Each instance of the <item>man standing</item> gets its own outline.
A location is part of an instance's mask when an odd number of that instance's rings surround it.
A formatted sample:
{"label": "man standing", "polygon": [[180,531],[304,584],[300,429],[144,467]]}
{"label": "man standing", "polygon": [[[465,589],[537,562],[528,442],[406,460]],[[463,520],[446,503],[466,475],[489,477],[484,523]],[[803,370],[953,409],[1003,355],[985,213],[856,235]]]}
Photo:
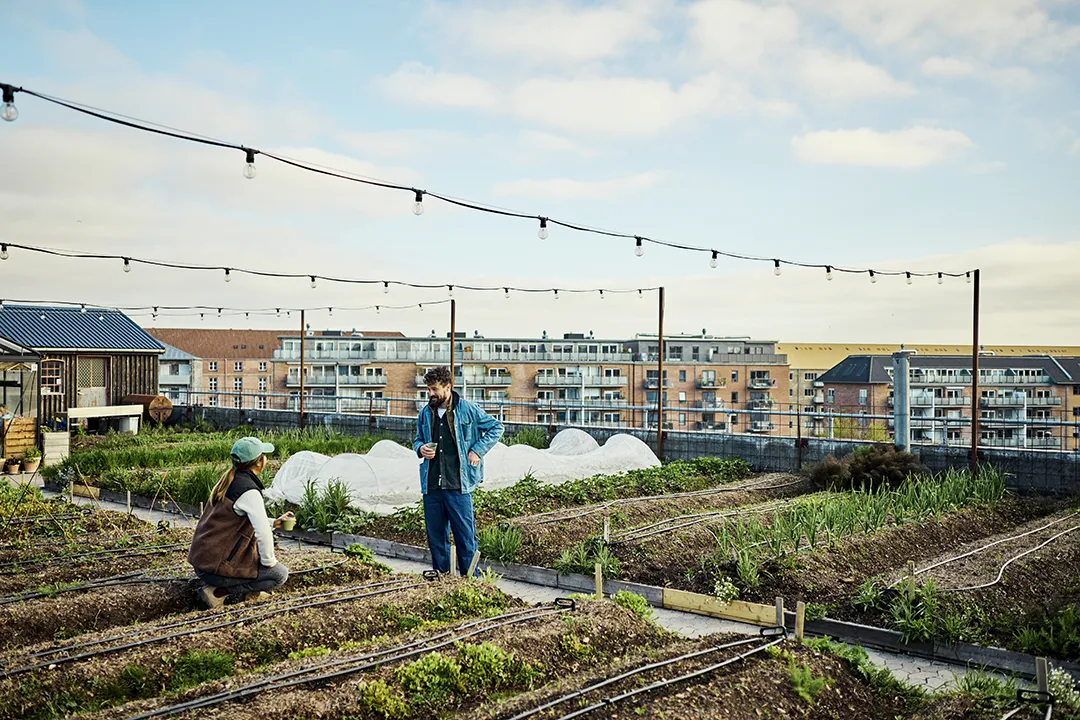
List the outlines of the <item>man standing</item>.
{"label": "man standing", "polygon": [[466,575],[477,546],[471,494],[483,480],[483,457],[498,441],[503,433],[503,424],[472,402],[462,399],[452,388],[452,376],[448,367],[430,369],[423,377],[429,393],[429,404],[419,413],[414,449],[423,461],[420,467],[420,482],[428,543],[432,556],[433,569],[443,573],[450,572],[448,531],[452,530],[456,545],[459,575]]}

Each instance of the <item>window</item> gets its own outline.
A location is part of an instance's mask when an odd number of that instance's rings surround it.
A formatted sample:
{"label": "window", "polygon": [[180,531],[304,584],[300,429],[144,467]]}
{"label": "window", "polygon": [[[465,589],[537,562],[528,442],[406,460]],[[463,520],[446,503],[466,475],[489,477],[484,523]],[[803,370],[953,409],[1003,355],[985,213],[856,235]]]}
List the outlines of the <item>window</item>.
{"label": "window", "polygon": [[366,377],[379,377],[383,376],[383,368],[379,367],[366,367],[364,373]]}
{"label": "window", "polygon": [[208,378],[208,387],[209,391],[214,392],[218,392],[218,378],[214,377]]}
{"label": "window", "polygon": [[814,381],[818,378],[818,373],[810,372],[806,372],[808,373],[804,373],[804,381]]}
{"label": "window", "polygon": [[172,363],[169,367],[169,376],[176,376],[180,375],[180,363]]}
{"label": "window", "polygon": [[735,370],[731,372],[731,379],[733,383],[737,383],[738,381],[738,372],[739,371]]}
{"label": "window", "polygon": [[680,370],[679,373],[679,381],[682,382],[686,382],[686,371],[684,370]]}
{"label": "window", "polygon": [[536,415],[536,424],[550,424],[551,418],[550,414],[545,413],[541,413]]}
{"label": "window", "polygon": [[731,401],[733,404],[738,403],[738,399],[739,395],[738,392],[732,392],[731,395]]}
{"label": "window", "polygon": [[258,371],[261,372],[265,372],[267,371],[268,363],[265,361],[260,361],[258,365]]}
{"label": "window", "polygon": [[1080,418],[1080,407],[1074,407],[1073,410],[1073,416],[1076,417]]}
{"label": "window", "polygon": [[62,360],[44,360],[40,363],[41,393],[47,395],[62,394],[63,390],[63,383],[62,379],[64,366]]}
{"label": "window", "polygon": [[268,388],[268,378],[264,377],[260,377],[258,380],[258,390],[261,392],[266,392]]}
{"label": "window", "polygon": [[619,425],[621,422],[621,418],[620,413],[603,413],[603,423],[611,425]]}
{"label": "window", "polygon": [[679,413],[679,424],[680,426],[684,426],[686,425],[686,421],[687,415],[684,413]]}
{"label": "window", "polygon": [[243,362],[241,361],[237,361],[235,362],[234,363],[234,372],[242,372],[243,370]]}
{"label": "window", "polygon": [[737,425],[739,421],[739,416],[737,415],[731,415],[731,422],[730,420],[731,425]]}
{"label": "window", "polygon": [[868,399],[868,390],[865,388],[861,388],[859,391],[859,405],[867,405]]}
{"label": "window", "polygon": [[242,408],[242,401],[243,397],[238,395],[233,397],[233,407],[237,409]]}
{"label": "window", "polygon": [[678,395],[679,402],[686,402],[686,393],[684,392],[679,392]]}
{"label": "window", "polygon": [[234,379],[233,388],[234,392],[238,392],[238,393],[243,391],[243,378],[237,377]]}
{"label": "window", "polygon": [[218,369],[218,365],[217,361],[208,361],[208,372],[216,372]]}
{"label": "window", "polygon": [[793,381],[794,379],[794,373],[793,371],[789,371],[789,381]]}
{"label": "window", "polygon": [[218,395],[210,395],[208,402],[209,407],[218,407]]}
{"label": "window", "polygon": [[813,397],[814,393],[814,392],[813,388],[806,388],[803,392],[804,397]]}
{"label": "window", "polygon": [[268,409],[268,401],[265,396],[261,396],[257,398],[257,403],[256,405],[257,409],[264,410]]}
{"label": "window", "polygon": [[604,368],[604,377],[621,377],[621,368]]}
{"label": "window", "polygon": [[832,387],[827,390],[827,402],[831,404],[835,404],[835,391]]}
{"label": "window", "polygon": [[668,346],[668,358],[673,359],[681,360],[683,353],[683,346]]}

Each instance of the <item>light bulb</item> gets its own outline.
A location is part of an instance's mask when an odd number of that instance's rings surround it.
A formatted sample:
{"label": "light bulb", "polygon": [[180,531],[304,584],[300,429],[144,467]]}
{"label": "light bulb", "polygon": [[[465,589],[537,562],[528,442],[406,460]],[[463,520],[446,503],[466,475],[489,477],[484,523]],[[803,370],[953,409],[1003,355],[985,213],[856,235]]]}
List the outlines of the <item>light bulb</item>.
{"label": "light bulb", "polygon": [[972,281],[971,273],[970,271],[966,273],[966,279],[967,283],[971,283]]}
{"label": "light bulb", "polygon": [[204,313],[201,313],[199,314],[201,322],[202,321],[204,321],[205,317]]}
{"label": "light bulb", "polygon": [[418,216],[423,214],[424,210],[423,199],[423,192],[416,189],[415,194],[415,201],[413,207],[413,213]]}
{"label": "light bulb", "polygon": [[381,310],[380,306],[376,305],[376,312],[377,314],[381,314]]}
{"label": "light bulb", "polygon": [[333,314],[333,310],[332,307],[328,307],[328,313],[331,318]]}
{"label": "light bulb", "polygon": [[504,298],[508,300],[510,297],[509,289],[508,288],[504,288]]}
{"label": "light bulb", "polygon": [[420,311],[423,312],[424,309],[423,304],[419,304],[418,306]]}
{"label": "light bulb", "polygon": [[718,268],[718,253],[713,250],[712,255],[710,262],[710,268]]}
{"label": "light bulb", "polygon": [[642,300],[643,298],[643,294],[642,290],[639,289],[638,291],[639,295],[639,300]]}
{"label": "light bulb", "polygon": [[448,288],[448,297],[453,297],[454,295],[453,285],[449,285]]}
{"label": "light bulb", "polygon": [[40,320],[44,321],[45,319],[45,314],[43,310],[40,314]]}
{"label": "light bulb", "polygon": [[832,270],[831,266],[826,266],[826,277],[827,281],[829,281],[833,280],[833,277]]}
{"label": "light bulb", "polygon": [[539,229],[538,234],[539,239],[544,240],[548,238],[547,218],[540,218],[539,221],[540,225]]}
{"label": "light bulb", "polygon": [[229,268],[225,268],[224,271],[224,279],[226,283],[231,282],[231,276]]}
{"label": "light bulb", "polygon": [[774,258],[774,275],[779,276],[781,275],[781,269],[780,260]]}
{"label": "light bulb", "polygon": [[877,279],[875,274],[873,270],[868,270],[869,275],[871,284],[872,283],[876,283]]}
{"label": "light bulb", "polygon": [[248,179],[252,179],[256,176],[255,157],[255,151],[251,149],[246,149],[246,163],[244,169],[244,176]]}
{"label": "light bulb", "polygon": [[314,275],[313,275],[311,276],[310,277],[310,287],[313,289],[317,288],[316,287],[316,279]]}
{"label": "light bulb", "polygon": [[276,312],[275,316],[278,317],[280,317],[280,308],[275,308]]}
{"label": "light bulb", "polygon": [[103,313],[99,314],[99,321],[103,321],[104,319]]}
{"label": "light bulb", "polygon": [[217,311],[217,316],[220,318],[222,315],[222,308],[218,308]]}
{"label": "light bulb", "polygon": [[12,122],[18,118],[18,111],[14,104],[14,88],[6,84],[2,86],[3,90],[2,96],[3,102],[3,107],[0,115],[5,121]]}
{"label": "light bulb", "polygon": [[388,294],[389,292],[389,283],[384,281],[384,291],[383,289],[384,294]]}
{"label": "light bulb", "polygon": [[912,282],[912,277],[910,272],[905,272],[906,278],[906,282],[908,285],[912,285],[913,281]]}
{"label": "light bulb", "polygon": [[937,275],[937,282],[939,285],[943,284],[944,280],[943,279],[943,273],[939,272]]}
{"label": "light bulb", "polygon": [[83,304],[82,306],[81,304],[81,308],[80,312],[84,314],[87,312],[85,304]]}
{"label": "light bulb", "polygon": [[601,290],[599,290],[600,299],[603,300],[605,296],[604,297],[604,292],[601,288]]}
{"label": "light bulb", "polygon": [[643,243],[642,238],[636,236],[635,256],[639,257],[643,256],[644,252]]}
{"label": "light bulb", "polygon": [[9,258],[8,247],[5,243],[0,246],[0,260],[6,260]]}
{"label": "light bulb", "polygon": [[123,261],[123,268],[124,272],[128,273],[131,271],[131,267],[130,262],[128,258],[124,258]]}
{"label": "light bulb", "polygon": [[556,288],[554,291],[554,296],[555,300],[558,300],[559,298],[558,290]]}
{"label": "light bulb", "polygon": [[152,321],[156,322],[157,317],[157,313],[152,313]]}

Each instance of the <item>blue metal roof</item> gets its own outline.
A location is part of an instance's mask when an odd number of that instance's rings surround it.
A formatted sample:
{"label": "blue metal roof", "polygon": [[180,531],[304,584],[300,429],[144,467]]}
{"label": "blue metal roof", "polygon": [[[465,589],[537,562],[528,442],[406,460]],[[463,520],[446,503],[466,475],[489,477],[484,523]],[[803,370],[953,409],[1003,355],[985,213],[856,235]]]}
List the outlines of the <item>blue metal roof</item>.
{"label": "blue metal roof", "polygon": [[165,349],[165,353],[159,357],[163,361],[190,361],[198,359],[193,355],[171,345],[167,343],[161,342]]}
{"label": "blue metal roof", "polygon": [[119,311],[87,307],[85,313],[81,308],[48,306],[4,305],[0,309],[0,336],[34,350],[106,350],[161,352],[165,348],[136,323]]}

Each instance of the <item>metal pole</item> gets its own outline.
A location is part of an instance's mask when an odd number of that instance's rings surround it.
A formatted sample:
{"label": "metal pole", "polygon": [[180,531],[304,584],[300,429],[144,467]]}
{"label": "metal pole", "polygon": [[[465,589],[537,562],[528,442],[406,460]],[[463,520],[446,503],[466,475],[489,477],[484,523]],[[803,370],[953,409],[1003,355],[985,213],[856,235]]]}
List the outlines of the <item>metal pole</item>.
{"label": "metal pole", "polygon": [[299,376],[300,380],[299,401],[299,426],[302,430],[306,424],[304,408],[305,374],[305,358],[306,336],[305,310],[301,310],[300,314],[301,322],[300,357],[300,367]]}
{"label": "metal pole", "polygon": [[893,354],[894,418],[894,445],[908,452],[911,450],[910,413],[910,351],[902,350]]}
{"label": "metal pole", "polygon": [[455,354],[456,332],[456,299],[450,299],[450,350],[449,369],[452,380],[451,384],[453,385],[453,380],[455,376]]}
{"label": "metal pole", "polygon": [[663,411],[664,389],[664,358],[665,354],[664,343],[664,321],[665,299],[665,288],[660,286],[659,291],[658,345],[658,401],[657,436],[657,457],[662,461],[664,456],[663,447],[664,438],[663,431],[664,415]]}
{"label": "metal pole", "polygon": [[980,402],[979,395],[979,359],[980,355],[979,334],[980,299],[980,269],[975,269],[974,274],[973,303],[973,332],[972,365],[971,431],[970,468],[972,475],[976,474],[978,467],[978,454],[980,430],[979,415]]}

